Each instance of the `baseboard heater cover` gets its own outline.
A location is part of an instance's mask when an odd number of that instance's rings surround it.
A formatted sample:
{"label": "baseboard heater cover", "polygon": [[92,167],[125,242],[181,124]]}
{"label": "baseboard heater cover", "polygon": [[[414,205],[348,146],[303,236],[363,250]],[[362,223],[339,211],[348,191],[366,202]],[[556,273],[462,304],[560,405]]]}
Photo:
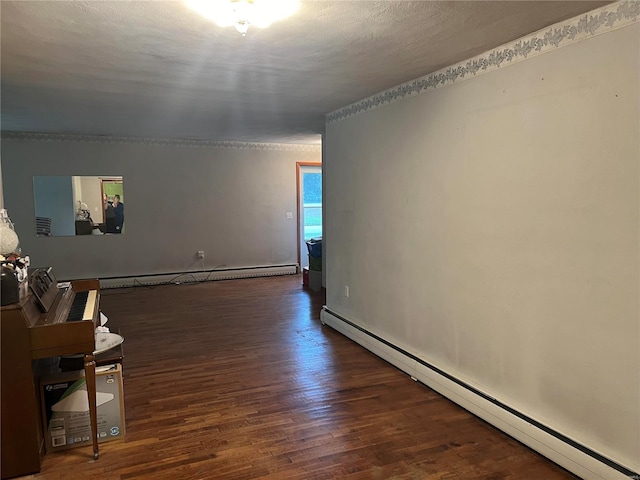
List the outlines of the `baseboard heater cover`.
{"label": "baseboard heater cover", "polygon": [[640,474],[600,454],[531,418],[481,391],[371,332],[370,332],[324,306],[321,312],[321,322],[331,327],[406,373],[469,411],[573,473],[586,480],[640,480]]}
{"label": "baseboard heater cover", "polygon": [[197,271],[193,272],[183,272],[165,273],[131,276],[100,278],[100,285],[102,289],[142,286],[151,286],[169,284],[178,284],[202,282],[206,281],[261,277],[297,274],[299,270],[297,264],[252,266]]}

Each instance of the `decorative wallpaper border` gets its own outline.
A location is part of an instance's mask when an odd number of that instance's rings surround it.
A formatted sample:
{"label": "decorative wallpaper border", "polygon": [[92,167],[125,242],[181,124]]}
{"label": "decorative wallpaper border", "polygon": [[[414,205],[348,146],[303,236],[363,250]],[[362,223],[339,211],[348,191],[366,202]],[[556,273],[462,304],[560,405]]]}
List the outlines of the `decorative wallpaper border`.
{"label": "decorative wallpaper border", "polygon": [[199,147],[233,149],[308,152],[321,152],[321,145],[305,144],[264,143],[221,141],[213,141],[178,139],[166,139],[142,137],[124,137],[89,135],[57,134],[18,132],[2,132],[1,139],[59,142],[76,142],[110,144],[134,144],[158,146]]}
{"label": "decorative wallpaper border", "polygon": [[579,16],[556,24],[467,60],[387,90],[330,113],[326,115],[326,123],[330,124],[369,110],[412,96],[424,93],[428,90],[443,87],[464,79],[471,78],[552,50],[561,47],[569,45],[600,34],[638,22],[640,15],[640,1],[628,0],[613,3]]}

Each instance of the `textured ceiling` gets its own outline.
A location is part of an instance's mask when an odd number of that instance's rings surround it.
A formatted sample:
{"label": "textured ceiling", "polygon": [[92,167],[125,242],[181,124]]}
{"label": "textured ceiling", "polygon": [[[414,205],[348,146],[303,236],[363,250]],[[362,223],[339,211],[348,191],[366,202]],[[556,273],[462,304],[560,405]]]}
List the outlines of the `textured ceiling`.
{"label": "textured ceiling", "polygon": [[325,114],[383,90],[443,68],[560,21],[611,2],[590,1],[304,1],[297,15],[263,30],[251,28],[244,38],[232,28],[223,29],[192,12],[181,1],[1,1],[1,90],[2,131],[12,131],[190,139],[292,143],[317,143],[324,128]]}

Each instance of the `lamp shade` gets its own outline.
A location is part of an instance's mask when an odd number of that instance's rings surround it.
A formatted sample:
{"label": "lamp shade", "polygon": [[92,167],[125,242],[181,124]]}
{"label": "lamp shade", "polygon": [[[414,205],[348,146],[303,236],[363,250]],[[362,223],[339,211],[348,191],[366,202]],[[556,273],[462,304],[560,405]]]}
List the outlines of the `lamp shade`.
{"label": "lamp shade", "polygon": [[0,223],[0,252],[3,256],[7,256],[13,253],[17,250],[19,244],[19,240],[17,235],[13,229],[9,224],[5,223]]}
{"label": "lamp shade", "polygon": [[7,256],[17,252],[19,241],[18,237],[14,230],[13,225],[8,216],[6,209],[2,208],[0,211],[0,255]]}

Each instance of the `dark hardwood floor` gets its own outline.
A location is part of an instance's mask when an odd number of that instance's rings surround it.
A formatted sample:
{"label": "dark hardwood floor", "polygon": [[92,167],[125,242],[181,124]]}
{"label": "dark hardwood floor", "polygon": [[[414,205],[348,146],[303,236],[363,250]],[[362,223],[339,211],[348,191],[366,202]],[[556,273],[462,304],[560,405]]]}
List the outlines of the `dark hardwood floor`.
{"label": "dark hardwood floor", "polygon": [[302,289],[300,276],[275,277],[103,291],[101,305],[109,320],[108,327],[124,335],[124,373],[126,438],[101,444],[100,459],[93,461],[90,446],[48,454],[44,458],[41,473],[31,478],[54,480],[143,479],[377,479],[539,479],[550,480],[577,478],[449,401],[321,323],[319,317],[324,295]]}

